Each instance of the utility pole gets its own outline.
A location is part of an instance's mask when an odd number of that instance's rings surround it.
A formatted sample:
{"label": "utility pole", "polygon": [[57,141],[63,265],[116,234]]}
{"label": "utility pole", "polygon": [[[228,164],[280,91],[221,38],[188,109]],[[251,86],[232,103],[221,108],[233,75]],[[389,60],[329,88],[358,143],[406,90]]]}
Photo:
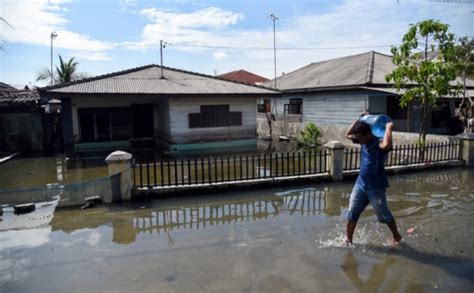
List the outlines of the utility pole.
{"label": "utility pole", "polygon": [[270,14],[271,19],[272,17],[273,23],[273,32],[274,50],[274,87],[276,90],[277,86],[277,76],[276,59],[276,42],[275,25],[275,21],[278,20],[279,20],[279,18],[273,14]]}
{"label": "utility pole", "polygon": [[161,77],[159,78],[164,79],[163,70],[163,49],[167,47],[166,46],[167,42],[165,42],[162,40],[160,40],[160,55],[161,67],[160,65],[161,73]]}
{"label": "utility pole", "polygon": [[54,81],[53,64],[53,40],[59,35],[55,32],[52,32],[50,36],[51,44],[50,46],[51,50],[51,54],[50,59],[51,63],[50,68],[51,79],[50,84],[53,85],[54,85]]}

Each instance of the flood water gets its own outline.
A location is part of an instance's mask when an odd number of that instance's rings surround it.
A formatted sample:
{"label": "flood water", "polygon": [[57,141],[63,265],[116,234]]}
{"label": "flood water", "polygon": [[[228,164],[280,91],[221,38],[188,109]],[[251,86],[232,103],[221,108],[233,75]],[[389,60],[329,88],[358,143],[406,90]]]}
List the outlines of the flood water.
{"label": "flood water", "polygon": [[105,157],[98,157],[94,159],[87,159],[79,160],[71,159],[61,155],[56,156],[34,157],[21,157],[13,159],[5,163],[0,166],[0,190],[5,189],[13,189],[34,187],[57,183],[62,184],[73,183],[102,178],[108,175],[108,170],[105,161]]}
{"label": "flood water", "polygon": [[[341,243],[352,182],[320,184],[205,196],[183,197],[104,206],[86,210],[69,209],[55,210],[55,201],[37,205],[37,210],[30,214],[15,216],[11,209],[5,209],[0,219],[0,292],[271,292],[343,292],[350,291],[417,292],[430,291],[474,292],[474,216],[474,169],[447,169],[443,170],[390,176],[391,187],[388,191],[389,204],[406,241],[394,250],[384,245],[391,235],[385,225],[379,224],[370,208],[362,216],[354,239],[355,247],[343,247]],[[411,235],[406,233],[408,228],[415,228]]]}

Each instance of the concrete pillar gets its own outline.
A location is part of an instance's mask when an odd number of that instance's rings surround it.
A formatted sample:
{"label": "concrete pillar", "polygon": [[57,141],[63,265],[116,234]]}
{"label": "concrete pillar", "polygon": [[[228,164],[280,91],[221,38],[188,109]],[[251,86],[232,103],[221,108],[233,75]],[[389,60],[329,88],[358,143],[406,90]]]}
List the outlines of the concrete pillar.
{"label": "concrete pillar", "polygon": [[461,156],[464,161],[466,166],[474,166],[474,133],[464,133],[456,136],[456,138],[460,139],[462,142],[461,146],[462,148],[461,152]]}
{"label": "concrete pillar", "polygon": [[[132,178],[132,154],[122,151],[115,151],[109,154],[105,160],[108,165],[108,173],[110,177],[111,181],[111,191],[112,197],[110,201],[114,202],[124,200],[128,200],[131,198]],[[108,202],[107,198],[105,201]]]}
{"label": "concrete pillar", "polygon": [[339,181],[343,179],[343,171],[344,153],[345,145],[338,141],[330,141],[324,145],[329,152],[329,157],[327,161],[327,168],[332,179],[336,181]]}

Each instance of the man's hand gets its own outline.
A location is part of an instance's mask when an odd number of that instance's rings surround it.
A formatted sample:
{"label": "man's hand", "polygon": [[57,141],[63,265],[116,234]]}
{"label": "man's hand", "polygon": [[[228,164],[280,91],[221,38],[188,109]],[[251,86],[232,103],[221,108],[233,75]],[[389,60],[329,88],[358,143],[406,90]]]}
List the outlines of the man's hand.
{"label": "man's hand", "polygon": [[393,129],[394,123],[392,122],[388,122],[386,125],[386,131],[392,131]]}
{"label": "man's hand", "polygon": [[384,137],[382,141],[381,143],[380,141],[379,147],[384,151],[389,151],[391,150],[393,145],[392,140],[392,134],[393,126],[394,126],[393,122],[388,122],[385,128],[386,128]]}

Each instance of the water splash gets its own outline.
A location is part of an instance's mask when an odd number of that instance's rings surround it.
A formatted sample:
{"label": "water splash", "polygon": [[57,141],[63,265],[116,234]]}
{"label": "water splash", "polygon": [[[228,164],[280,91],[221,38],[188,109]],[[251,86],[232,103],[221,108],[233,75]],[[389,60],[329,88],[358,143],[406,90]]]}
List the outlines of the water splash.
{"label": "water splash", "polygon": [[345,224],[337,224],[335,230],[320,238],[315,240],[315,242],[319,248],[353,248],[359,246],[363,246],[364,250],[366,245],[382,245],[386,244],[388,239],[390,239],[390,233],[388,229],[385,224],[376,223],[371,221],[367,223],[359,223],[355,231],[353,239],[353,245],[347,245],[345,242]]}

